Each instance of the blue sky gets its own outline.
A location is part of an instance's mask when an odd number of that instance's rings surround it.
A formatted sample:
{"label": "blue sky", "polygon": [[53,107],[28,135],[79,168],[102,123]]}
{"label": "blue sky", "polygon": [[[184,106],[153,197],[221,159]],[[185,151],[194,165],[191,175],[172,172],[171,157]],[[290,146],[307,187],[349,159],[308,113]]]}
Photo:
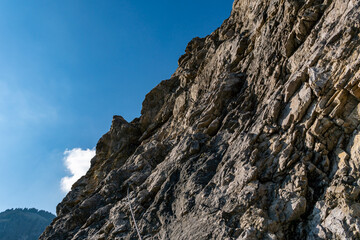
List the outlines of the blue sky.
{"label": "blue sky", "polygon": [[18,0],[0,0],[0,211],[10,208],[21,207],[34,207],[54,212],[57,204],[61,201],[65,194],[60,187],[61,179],[70,174],[64,165],[64,152],[75,148],[92,149],[100,137],[109,130],[113,115],[121,115],[129,121],[140,115],[141,104],[146,94],[162,80],[168,79],[177,67],[177,60],[183,53],[188,42],[195,36],[204,37],[217,28],[229,16],[233,0],[227,0],[136,1],[126,0],[36,0],[32,1]]}

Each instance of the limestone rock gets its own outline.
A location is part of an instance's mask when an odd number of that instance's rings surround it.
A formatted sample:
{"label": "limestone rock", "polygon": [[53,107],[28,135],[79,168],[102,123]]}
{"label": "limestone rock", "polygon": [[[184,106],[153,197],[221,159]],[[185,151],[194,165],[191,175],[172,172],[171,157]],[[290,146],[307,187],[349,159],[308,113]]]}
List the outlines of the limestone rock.
{"label": "limestone rock", "polygon": [[179,61],[179,67],[169,80],[163,81],[146,96],[140,117],[129,123],[119,116],[115,116],[110,130],[99,141],[90,171],[73,186],[72,190],[57,207],[57,216],[39,239],[137,239],[137,234],[129,205],[130,204],[143,239],[352,239],[360,239],[360,125],[360,0],[235,0],[230,17],[208,37],[192,39]]}

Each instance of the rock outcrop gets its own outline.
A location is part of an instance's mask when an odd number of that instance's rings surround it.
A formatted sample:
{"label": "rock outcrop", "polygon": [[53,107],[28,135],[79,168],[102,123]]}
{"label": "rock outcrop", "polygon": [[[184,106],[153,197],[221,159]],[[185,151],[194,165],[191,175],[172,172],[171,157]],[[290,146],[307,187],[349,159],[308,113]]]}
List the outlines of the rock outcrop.
{"label": "rock outcrop", "polygon": [[231,15],[221,27],[205,38],[195,38],[188,45],[185,53],[179,60],[179,67],[170,79],[162,82],[145,96],[141,117],[129,123],[119,116],[115,116],[110,131],[99,140],[90,170],[73,186],[72,190],[57,207],[58,216],[39,239],[137,239],[137,233],[131,216],[130,203],[142,239],[360,239],[360,19],[360,0],[235,0]]}

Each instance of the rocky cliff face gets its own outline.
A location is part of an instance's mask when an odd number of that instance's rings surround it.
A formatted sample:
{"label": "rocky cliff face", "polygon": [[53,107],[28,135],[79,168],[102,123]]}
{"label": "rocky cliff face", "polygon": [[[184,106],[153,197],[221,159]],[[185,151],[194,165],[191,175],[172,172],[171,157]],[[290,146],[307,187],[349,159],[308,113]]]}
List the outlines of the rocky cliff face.
{"label": "rocky cliff face", "polygon": [[136,239],[137,235],[129,206],[131,204],[142,239],[360,239],[360,57],[360,0],[235,0],[231,15],[220,28],[206,38],[195,38],[188,45],[185,53],[179,60],[179,67],[170,79],[162,82],[145,96],[141,117],[129,123],[119,116],[115,116],[110,131],[99,140],[91,168],[74,186],[72,190],[57,207],[58,216],[39,239]]}

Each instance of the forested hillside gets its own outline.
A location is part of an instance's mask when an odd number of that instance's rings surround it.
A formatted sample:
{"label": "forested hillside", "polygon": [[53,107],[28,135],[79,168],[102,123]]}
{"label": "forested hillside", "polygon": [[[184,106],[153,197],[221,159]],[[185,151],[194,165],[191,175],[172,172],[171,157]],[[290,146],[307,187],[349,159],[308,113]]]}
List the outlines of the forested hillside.
{"label": "forested hillside", "polygon": [[55,217],[52,213],[41,210],[38,210],[33,208],[29,209],[25,208],[26,209],[11,209],[0,213],[0,240],[33,240],[37,239],[40,235],[51,222]]}

